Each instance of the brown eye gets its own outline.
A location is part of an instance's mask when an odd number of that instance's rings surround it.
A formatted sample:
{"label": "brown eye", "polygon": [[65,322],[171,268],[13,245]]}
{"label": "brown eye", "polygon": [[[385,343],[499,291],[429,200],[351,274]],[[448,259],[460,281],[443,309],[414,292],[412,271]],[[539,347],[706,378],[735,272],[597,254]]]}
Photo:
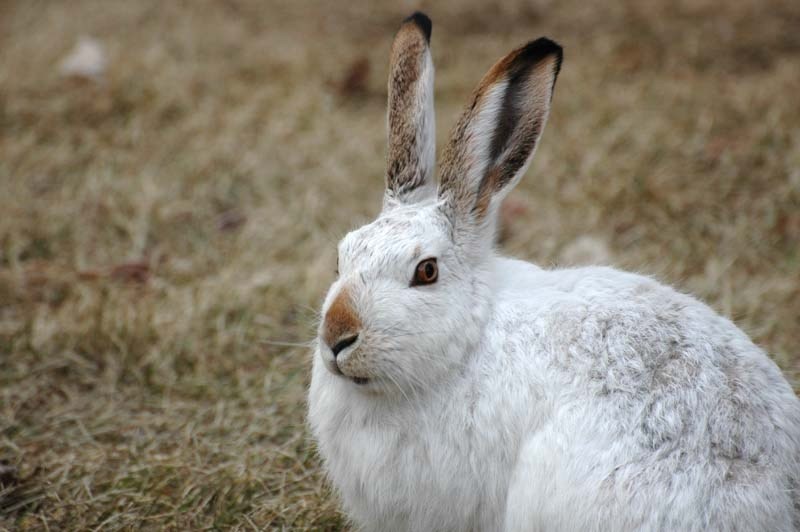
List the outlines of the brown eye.
{"label": "brown eye", "polygon": [[411,284],[413,286],[432,284],[438,279],[438,267],[436,258],[430,258],[420,262],[416,267],[414,277]]}

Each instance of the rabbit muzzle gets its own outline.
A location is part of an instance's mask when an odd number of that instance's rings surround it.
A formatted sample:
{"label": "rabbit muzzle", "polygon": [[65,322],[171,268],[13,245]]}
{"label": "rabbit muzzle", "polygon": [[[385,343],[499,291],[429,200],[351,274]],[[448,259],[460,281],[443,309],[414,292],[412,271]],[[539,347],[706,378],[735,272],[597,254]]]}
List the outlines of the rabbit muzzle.
{"label": "rabbit muzzle", "polygon": [[348,287],[343,287],[335,298],[325,314],[321,331],[322,357],[328,370],[336,375],[348,378],[359,384],[367,383],[368,378],[359,375],[360,364],[358,360],[357,351],[362,339],[362,323],[354,307]]}

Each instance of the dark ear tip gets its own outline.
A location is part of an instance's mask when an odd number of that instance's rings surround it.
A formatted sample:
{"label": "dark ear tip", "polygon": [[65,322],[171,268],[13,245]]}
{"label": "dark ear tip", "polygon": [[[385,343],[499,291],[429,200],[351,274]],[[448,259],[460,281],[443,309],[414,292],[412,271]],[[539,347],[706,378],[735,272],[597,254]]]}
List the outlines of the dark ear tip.
{"label": "dark ear tip", "polygon": [[425,14],[421,12],[417,11],[408,17],[403,21],[404,24],[410,22],[415,24],[422,32],[425,37],[427,42],[430,43],[430,41],[432,30],[432,23],[429,17]]}
{"label": "dark ear tip", "polygon": [[542,37],[530,42],[523,47],[518,56],[518,58],[529,64],[535,63],[549,56],[556,56],[556,65],[555,72],[557,76],[560,69],[563,58],[563,48],[554,41],[546,37]]}

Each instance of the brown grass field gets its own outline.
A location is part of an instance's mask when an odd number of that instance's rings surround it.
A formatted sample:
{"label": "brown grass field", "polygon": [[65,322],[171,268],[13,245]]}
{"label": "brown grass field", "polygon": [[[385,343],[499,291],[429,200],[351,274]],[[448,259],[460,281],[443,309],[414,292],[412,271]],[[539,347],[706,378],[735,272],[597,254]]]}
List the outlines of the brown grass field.
{"label": "brown grass field", "polygon": [[[701,298],[735,321],[772,355],[797,387],[800,369],[800,3],[795,0],[636,0],[585,2],[579,0],[371,2],[209,1],[132,2],[0,0],[0,529],[55,530],[343,529],[347,525],[323,476],[303,418],[317,308],[334,275],[336,239],[378,213],[383,186],[387,60],[390,41],[401,19],[419,7],[432,17],[440,147],[477,80],[504,52],[542,34],[558,40],[566,49],[548,128],[531,170],[507,203],[503,251],[548,266],[597,261],[651,274]],[[105,46],[109,64],[103,80],[82,82],[60,76],[58,64],[83,34],[94,36]]]}

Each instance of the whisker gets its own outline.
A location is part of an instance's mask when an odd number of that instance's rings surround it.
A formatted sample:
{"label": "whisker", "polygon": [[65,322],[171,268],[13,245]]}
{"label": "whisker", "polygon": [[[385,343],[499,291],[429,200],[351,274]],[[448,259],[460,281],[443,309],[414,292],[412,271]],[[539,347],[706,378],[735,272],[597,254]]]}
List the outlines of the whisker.
{"label": "whisker", "polygon": [[310,348],[314,346],[315,340],[311,340],[307,342],[295,342],[275,340],[261,340],[260,343],[268,345],[280,346],[287,347],[303,347]]}

